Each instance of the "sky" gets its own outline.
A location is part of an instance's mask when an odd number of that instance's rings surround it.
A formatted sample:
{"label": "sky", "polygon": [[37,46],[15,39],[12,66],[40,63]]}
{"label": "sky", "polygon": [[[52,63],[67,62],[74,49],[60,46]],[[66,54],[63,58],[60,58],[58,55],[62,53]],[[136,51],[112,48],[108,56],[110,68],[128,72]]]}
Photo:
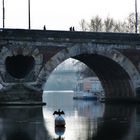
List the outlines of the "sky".
{"label": "sky", "polygon": [[[125,19],[128,15],[130,13],[134,12],[135,10],[135,0],[30,0],[31,2],[31,29],[43,29],[44,24],[48,30],[69,30],[69,26],[74,26],[76,30],[80,30],[80,24],[79,24],[82,19],[84,19],[88,21],[93,17],[97,15],[104,19],[104,18],[108,17],[112,17],[117,20],[121,20]],[[5,0],[5,28],[21,28],[28,29],[28,0]],[[0,28],[2,28],[2,0],[0,0],[1,1],[0,8]],[[140,0],[137,0],[138,6],[138,12],[140,12]]]}

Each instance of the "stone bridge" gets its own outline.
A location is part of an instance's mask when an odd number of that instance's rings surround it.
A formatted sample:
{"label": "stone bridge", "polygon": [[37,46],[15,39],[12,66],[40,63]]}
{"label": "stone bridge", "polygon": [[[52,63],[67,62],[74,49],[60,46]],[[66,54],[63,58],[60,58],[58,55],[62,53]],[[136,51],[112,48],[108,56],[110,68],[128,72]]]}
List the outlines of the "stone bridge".
{"label": "stone bridge", "polygon": [[78,60],[84,63],[96,73],[100,80],[105,91],[106,101],[113,101],[113,102],[122,100],[133,101],[139,101],[140,91],[140,34],[116,33],[103,33],[68,31],[33,30],[12,29],[1,29],[0,32],[0,82],[1,86],[0,93],[0,103],[3,104],[17,103],[22,104],[38,104],[42,103],[43,86],[47,80],[52,71],[62,62],[69,58],[73,58]]}

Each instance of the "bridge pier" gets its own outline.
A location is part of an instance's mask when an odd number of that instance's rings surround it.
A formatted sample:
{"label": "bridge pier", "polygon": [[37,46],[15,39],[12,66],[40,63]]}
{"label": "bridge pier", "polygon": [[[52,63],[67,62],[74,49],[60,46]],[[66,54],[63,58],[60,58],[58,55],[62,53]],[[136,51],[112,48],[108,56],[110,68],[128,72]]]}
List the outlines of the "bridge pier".
{"label": "bridge pier", "polygon": [[47,103],[42,102],[42,97],[43,91],[36,91],[32,89],[30,89],[25,86],[21,84],[17,84],[15,85],[14,85],[10,88],[5,90],[1,90],[0,93],[0,105],[44,105]]}

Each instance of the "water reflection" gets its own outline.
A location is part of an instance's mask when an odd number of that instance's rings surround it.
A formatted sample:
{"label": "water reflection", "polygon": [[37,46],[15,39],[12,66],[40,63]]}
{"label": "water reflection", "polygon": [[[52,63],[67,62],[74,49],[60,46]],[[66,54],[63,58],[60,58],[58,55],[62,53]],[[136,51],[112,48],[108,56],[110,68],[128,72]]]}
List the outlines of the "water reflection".
{"label": "water reflection", "polygon": [[65,127],[55,127],[55,134],[59,136],[53,140],[63,140],[64,139],[63,136],[65,132]]}
{"label": "water reflection", "polygon": [[[59,94],[57,93],[53,93],[55,94],[47,95],[46,99],[47,105],[43,110],[44,114],[44,119],[47,120],[46,123],[47,129],[49,134],[54,138],[58,138],[56,134],[55,133],[53,126],[50,124],[53,124],[53,118],[49,117],[52,115],[53,111],[59,109],[57,108],[62,108],[65,112],[66,128],[65,132],[62,138],[66,140],[119,140],[136,140],[139,135],[139,130],[140,126],[137,124],[140,124],[140,119],[137,118],[138,114],[139,107],[137,106],[113,105],[105,105],[98,102],[90,101],[77,101],[72,99],[71,96],[73,95],[63,93]],[[52,103],[50,99],[54,99]]]}
{"label": "water reflection", "polygon": [[42,107],[1,107],[0,110],[0,139],[3,140],[19,140],[17,139],[24,140],[47,140],[48,138],[50,139],[44,126],[44,124],[42,112]]}
{"label": "water reflection", "polygon": [[[34,107],[0,107],[0,140],[140,140],[140,106],[135,106],[113,105],[105,105],[98,102],[90,101],[76,101],[71,98],[73,96],[70,94],[65,94],[63,97],[63,94],[50,94],[52,95],[47,95],[45,99],[47,103],[47,106],[41,107],[38,106]],[[66,112],[64,117],[66,122],[66,128],[55,128],[53,112],[58,109],[59,107]]]}
{"label": "water reflection", "polygon": [[133,124],[135,120],[134,118],[135,116],[135,107],[133,106],[115,105],[106,105],[103,117],[98,119],[98,127],[97,132],[95,136],[93,136],[94,140],[113,140],[124,140],[128,139],[127,135],[129,135],[131,127]]}

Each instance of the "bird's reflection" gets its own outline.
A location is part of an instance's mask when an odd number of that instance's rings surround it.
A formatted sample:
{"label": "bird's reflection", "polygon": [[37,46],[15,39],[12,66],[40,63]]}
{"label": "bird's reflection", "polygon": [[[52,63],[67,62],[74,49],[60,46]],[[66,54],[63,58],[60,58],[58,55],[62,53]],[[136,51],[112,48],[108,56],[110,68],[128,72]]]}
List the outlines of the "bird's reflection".
{"label": "bird's reflection", "polygon": [[63,140],[65,139],[60,136],[57,138],[53,140]]}
{"label": "bird's reflection", "polygon": [[57,136],[58,134],[58,138],[54,139],[55,140],[64,140],[63,135],[65,132],[65,127],[55,127],[55,132]]}

